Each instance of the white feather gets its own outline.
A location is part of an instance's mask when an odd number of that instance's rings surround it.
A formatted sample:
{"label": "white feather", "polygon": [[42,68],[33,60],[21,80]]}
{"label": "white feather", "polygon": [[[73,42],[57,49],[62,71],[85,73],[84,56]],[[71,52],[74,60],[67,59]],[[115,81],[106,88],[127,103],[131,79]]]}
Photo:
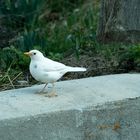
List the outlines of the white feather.
{"label": "white feather", "polygon": [[37,50],[33,50],[29,52],[31,53],[29,54],[33,54],[29,57],[31,57],[30,70],[31,75],[38,81],[40,81],[46,83],[52,83],[56,81],[62,77],[65,73],[70,72],[82,72],[86,71],[86,68],[77,67],[73,67],[67,66],[61,63],[54,61],[43,56],[43,54]]}

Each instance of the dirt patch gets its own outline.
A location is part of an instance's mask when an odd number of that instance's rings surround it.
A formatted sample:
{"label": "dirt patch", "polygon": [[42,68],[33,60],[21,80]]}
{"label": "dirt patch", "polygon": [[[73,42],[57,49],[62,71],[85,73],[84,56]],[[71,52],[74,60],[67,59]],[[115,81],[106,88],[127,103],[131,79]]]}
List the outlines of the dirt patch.
{"label": "dirt patch", "polygon": [[92,57],[94,56],[81,55],[78,61],[75,57],[71,56],[69,58],[65,58],[65,60],[63,60],[63,63],[67,65],[74,66],[78,66],[87,68],[87,71],[86,72],[70,73],[66,74],[62,79],[62,80],[69,79],[77,79],[81,78],[97,76],[101,75],[114,74],[118,73],[122,73],[126,72],[126,70],[122,68],[119,68],[119,63],[114,61],[115,60],[109,61],[105,60],[103,57],[97,56]]}

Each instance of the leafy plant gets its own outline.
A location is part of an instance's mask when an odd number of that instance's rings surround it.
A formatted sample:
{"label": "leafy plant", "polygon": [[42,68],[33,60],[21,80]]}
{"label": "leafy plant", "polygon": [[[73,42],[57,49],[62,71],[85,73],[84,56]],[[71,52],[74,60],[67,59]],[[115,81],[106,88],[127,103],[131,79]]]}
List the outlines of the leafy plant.
{"label": "leafy plant", "polygon": [[127,52],[126,50],[124,54],[122,54],[121,59],[121,61],[131,61],[135,64],[133,65],[140,67],[140,44],[135,44],[137,45],[130,45],[132,46],[129,45],[127,49]]}
{"label": "leafy plant", "polygon": [[9,68],[10,66],[10,69],[14,69],[15,71],[20,69],[20,70],[24,69],[25,70],[29,67],[27,67],[29,64],[29,60],[28,58],[24,56],[23,52],[22,52],[18,50],[12,46],[9,48],[10,47],[6,48],[5,48],[1,51],[0,52],[0,60],[1,66],[0,70],[3,71]]}
{"label": "leafy plant", "polygon": [[40,46],[40,48],[41,48],[45,47],[47,42],[46,41],[45,35],[44,34],[42,30],[41,29],[28,31],[28,30],[25,29],[24,32],[20,33],[19,34],[11,44],[14,45],[14,46],[22,51],[28,51],[34,48],[34,46]]}
{"label": "leafy plant", "polygon": [[9,28],[10,27],[17,30],[18,27],[18,30],[26,28],[26,29],[30,29],[33,28],[38,25],[38,17],[42,11],[42,5],[44,1],[45,0],[1,0],[0,2],[2,6],[0,8],[0,14],[3,15],[3,24]]}

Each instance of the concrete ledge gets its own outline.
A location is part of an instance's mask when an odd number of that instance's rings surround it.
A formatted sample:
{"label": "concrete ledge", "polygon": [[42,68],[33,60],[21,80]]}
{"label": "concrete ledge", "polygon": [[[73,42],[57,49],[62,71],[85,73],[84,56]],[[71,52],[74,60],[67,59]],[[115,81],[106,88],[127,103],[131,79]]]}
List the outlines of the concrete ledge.
{"label": "concrete ledge", "polygon": [[95,140],[138,140],[140,137],[140,81],[140,74],[121,74],[119,75],[112,75],[89,78],[60,82],[56,83],[56,89],[59,96],[55,98],[49,98],[39,95],[33,93],[38,90],[42,87],[42,85],[26,88],[1,92],[0,95],[0,140]]}

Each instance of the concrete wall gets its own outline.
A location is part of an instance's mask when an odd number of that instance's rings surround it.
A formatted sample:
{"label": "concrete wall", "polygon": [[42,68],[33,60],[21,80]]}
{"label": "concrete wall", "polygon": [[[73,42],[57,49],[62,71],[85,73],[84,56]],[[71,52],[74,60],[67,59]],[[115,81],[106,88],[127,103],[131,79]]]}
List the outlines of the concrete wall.
{"label": "concrete wall", "polygon": [[[56,87],[58,90],[59,96],[55,98],[49,98],[39,95],[34,94],[35,90],[40,88],[40,86],[34,86],[34,87],[17,90],[8,91],[0,93],[0,104],[1,108],[0,113],[0,140],[136,140],[140,139],[140,98],[138,97],[140,94],[140,88],[139,86],[140,76],[135,74],[130,75],[129,74],[125,75],[115,75],[98,77],[92,78],[88,78],[79,80],[75,80],[63,82],[58,82]],[[84,86],[82,88],[88,87],[88,93],[85,93],[84,90],[78,90],[80,93],[77,92],[78,96],[77,97],[70,87],[76,86],[75,89],[76,91],[78,85]],[[104,83],[109,90],[100,90],[100,93],[98,88],[93,86],[95,80],[97,85],[100,80],[100,88],[104,87]],[[118,95],[120,95],[122,99],[120,99],[115,95],[113,95],[117,93],[113,90],[115,89],[114,85],[118,86],[117,83],[120,84]],[[116,100],[110,97],[111,100],[109,100],[108,96],[115,96]],[[110,85],[112,88],[112,92],[107,85]],[[91,88],[89,83],[93,83]],[[62,84],[64,89],[60,89]],[[109,91],[111,94],[106,95]],[[83,100],[82,96],[84,96],[85,100]],[[102,102],[99,101],[104,99],[104,101]],[[121,95],[124,93],[125,97]],[[64,88],[68,88],[69,86],[69,90]],[[66,90],[68,92],[62,92]],[[95,94],[97,96],[92,96]],[[110,84],[110,80],[112,81]],[[104,79],[106,82],[105,84]],[[95,91],[91,90],[94,89]],[[42,110],[40,109],[45,108]]]}

